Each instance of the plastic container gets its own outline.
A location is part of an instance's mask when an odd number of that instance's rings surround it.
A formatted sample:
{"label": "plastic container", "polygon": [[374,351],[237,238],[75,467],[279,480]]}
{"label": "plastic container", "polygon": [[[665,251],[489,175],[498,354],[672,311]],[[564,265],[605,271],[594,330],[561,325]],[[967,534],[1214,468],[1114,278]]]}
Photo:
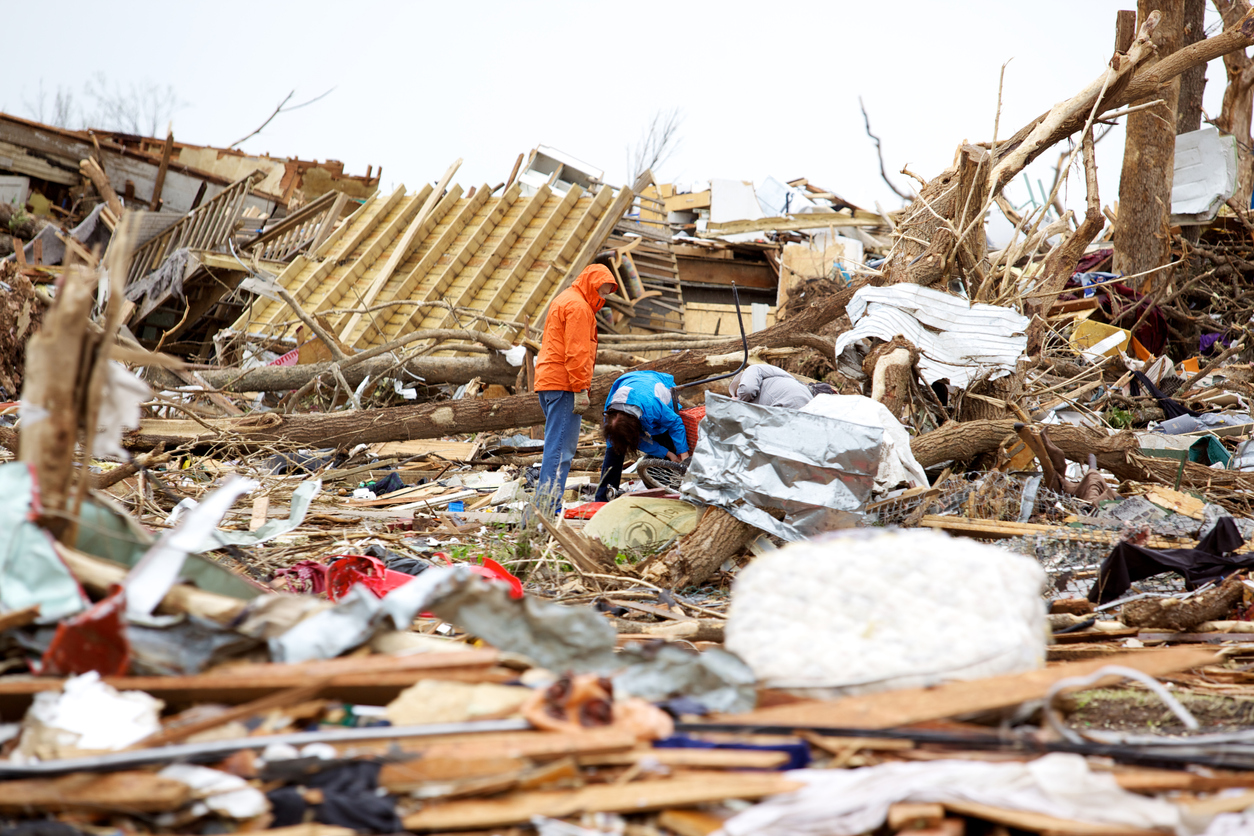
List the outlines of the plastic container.
{"label": "plastic container", "polygon": [[697,443],[699,432],[699,424],[706,414],[706,406],[702,406],[679,410],[679,415],[684,424],[687,438],[689,453],[694,450]]}
{"label": "plastic container", "polygon": [[465,502],[460,500],[450,502],[447,509],[451,512],[460,513],[465,511]]}

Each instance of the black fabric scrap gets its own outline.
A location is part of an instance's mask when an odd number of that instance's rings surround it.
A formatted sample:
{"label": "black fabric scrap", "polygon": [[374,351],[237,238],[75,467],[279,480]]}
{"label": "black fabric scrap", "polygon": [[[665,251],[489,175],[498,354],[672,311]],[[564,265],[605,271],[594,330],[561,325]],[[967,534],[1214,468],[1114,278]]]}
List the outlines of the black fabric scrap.
{"label": "black fabric scrap", "polygon": [[362,553],[379,559],[383,561],[387,569],[411,575],[416,576],[435,565],[429,561],[420,558],[407,556],[391,551],[377,544],[371,544],[364,549]]}
{"label": "black fabric scrap", "polygon": [[1208,581],[1216,580],[1240,568],[1254,568],[1254,554],[1233,554],[1245,541],[1231,516],[1221,517],[1212,530],[1193,548],[1157,550],[1136,545],[1126,541],[1118,543],[1100,567],[1098,578],[1089,592],[1088,601],[1101,604],[1117,600],[1128,590],[1133,582],[1166,572],[1177,572],[1185,578],[1187,588],[1192,589]]}
{"label": "black fabric scrap", "polygon": [[[391,796],[377,794],[381,763],[362,761],[345,763],[307,777],[302,782],[305,787],[321,790],[324,801],[313,808],[314,821],[324,824],[350,828],[359,833],[389,834],[402,832],[404,827],[396,811],[396,800]],[[303,822],[307,805],[301,792],[296,787],[283,787],[268,794],[274,818],[270,828],[294,826]]]}
{"label": "black fabric scrap", "polygon": [[392,471],[383,479],[369,483],[367,487],[379,496],[404,488],[405,484],[397,472]]}
{"label": "black fabric scrap", "polygon": [[1143,373],[1139,371],[1132,371],[1133,378],[1130,382],[1130,391],[1133,396],[1138,396],[1140,392],[1139,384],[1145,386],[1149,394],[1154,397],[1164,412],[1166,420],[1184,415],[1196,417],[1202,413],[1188,409],[1166,395]]}

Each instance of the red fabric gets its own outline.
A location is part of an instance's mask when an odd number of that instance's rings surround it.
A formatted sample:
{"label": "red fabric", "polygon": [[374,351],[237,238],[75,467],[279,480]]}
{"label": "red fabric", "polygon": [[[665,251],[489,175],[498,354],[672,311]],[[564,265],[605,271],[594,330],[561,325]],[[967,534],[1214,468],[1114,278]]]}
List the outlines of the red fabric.
{"label": "red fabric", "polygon": [[124,588],[118,586],[108,596],[84,612],[63,620],[58,624],[53,638],[41,661],[40,675],[82,674],[94,670],[102,676],[124,676],[129,668],[130,647],[126,636],[123,616],[126,605]]}
{"label": "red fabric", "polygon": [[[333,600],[339,600],[350,591],[354,584],[361,583],[380,597],[413,579],[411,575],[387,569],[383,561],[371,556],[359,555],[341,555],[334,558],[327,574],[327,594]],[[482,565],[469,564],[468,568],[473,572],[487,579],[508,584],[512,598],[519,599],[524,596],[522,582],[497,562],[487,557],[481,557]],[[456,565],[445,553],[437,552],[432,557],[441,559],[450,566]]]}
{"label": "red fabric", "polygon": [[411,575],[387,569],[385,564],[376,557],[362,555],[343,555],[334,557],[327,574],[327,594],[333,600],[339,600],[350,591],[353,585],[360,583],[364,585],[378,597],[382,597],[392,590],[413,579]]}
{"label": "red fabric", "polygon": [[578,391],[590,388],[598,341],[595,314],[605,303],[597,289],[605,284],[616,285],[616,281],[607,267],[597,264],[584,269],[570,287],[555,297],[549,309],[542,338],[542,345],[535,367],[535,391]]}
{"label": "red fabric", "polygon": [[566,509],[563,515],[565,519],[589,519],[608,502],[589,502],[575,507]]}
{"label": "red fabric", "polygon": [[701,406],[680,410],[679,415],[684,424],[688,445],[688,449],[690,453],[695,450],[698,438],[698,428],[699,422],[706,416],[706,406]]}
{"label": "red fabric", "polygon": [[302,594],[323,594],[327,588],[328,566],[312,560],[304,560],[275,572],[274,578],[287,577],[287,590],[293,593]]}

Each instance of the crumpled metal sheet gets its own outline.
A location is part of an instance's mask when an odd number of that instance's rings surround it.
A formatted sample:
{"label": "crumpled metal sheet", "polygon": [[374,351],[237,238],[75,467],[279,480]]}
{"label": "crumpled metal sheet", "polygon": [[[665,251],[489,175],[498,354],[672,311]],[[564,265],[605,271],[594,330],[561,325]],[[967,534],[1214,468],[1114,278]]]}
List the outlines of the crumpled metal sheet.
{"label": "crumpled metal sheet", "polygon": [[652,644],[615,653],[617,634],[610,622],[590,607],[564,605],[527,596],[512,599],[508,585],[487,581],[464,566],[433,567],[379,599],[359,584],[334,608],[311,616],[268,642],[273,660],[291,662],[336,656],[369,639],[376,629],[408,629],[415,615],[426,610],[502,651],[523,654],[540,666],[555,672],[594,672],[613,677],[616,694],[660,701],[679,696],[691,697],[713,711],[734,712],[751,710],[756,700],[754,675],[747,665],[732,653],[715,649],[695,654],[678,645]]}
{"label": "crumpled metal sheet", "polygon": [[920,349],[919,371],[929,385],[937,380],[948,379],[951,385],[966,389],[972,380],[987,371],[992,371],[991,380],[1014,372],[1017,362],[1026,350],[1029,319],[1009,308],[979,303],[973,304],[962,298],[927,287],[905,283],[884,287],[863,287],[856,292],[846,308],[854,327],[837,337],[834,354],[839,358],[845,348],[861,339],[873,337],[887,341],[901,335]]}
{"label": "crumpled metal sheet", "polygon": [[[740,402],[714,393],[706,393],[706,412],[698,442],[680,491],[703,504],[718,506],[742,521],[787,540],[801,540],[825,530],[848,527],[852,521],[850,514],[863,508],[870,497],[884,452],[883,429],[792,410]],[[783,510],[784,520],[776,520],[767,509]]]}

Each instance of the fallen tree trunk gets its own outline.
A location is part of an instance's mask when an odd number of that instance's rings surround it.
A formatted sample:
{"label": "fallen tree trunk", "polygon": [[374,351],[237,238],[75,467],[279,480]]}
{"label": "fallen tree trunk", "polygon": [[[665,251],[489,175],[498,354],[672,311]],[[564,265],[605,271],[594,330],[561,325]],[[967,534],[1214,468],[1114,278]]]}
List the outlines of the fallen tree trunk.
{"label": "fallen tree trunk", "polygon": [[[458,433],[502,430],[541,424],[545,418],[534,393],[489,400],[469,399],[440,403],[343,412],[282,415],[271,413],[234,418],[206,419],[205,424],[183,419],[154,419],[143,421],[140,429],[127,435],[124,442],[130,449],[148,449],[164,443],[171,447],[190,442],[230,441],[241,444],[282,442],[323,447],[438,437]],[[750,347],[791,347],[811,337],[818,328],[842,315],[856,288],[849,287],[781,323],[748,336]],[[705,351],[688,351],[635,367],[669,373],[680,383],[734,370],[741,360],[739,339],[729,339]],[[594,417],[619,372],[597,375],[591,385],[592,410],[586,415]]]}
{"label": "fallen tree trunk", "polygon": [[[1177,461],[1140,455],[1137,435],[1128,431],[1109,436],[1099,430],[1071,425],[1048,426],[1049,439],[1072,461],[1085,462],[1090,453],[1096,455],[1099,467],[1123,480],[1173,485],[1181,464]],[[966,461],[978,455],[994,451],[1006,437],[1014,433],[1015,419],[990,421],[951,422],[931,432],[914,438],[911,444],[912,453],[921,466],[929,468],[947,461]],[[1215,470],[1195,462],[1186,462],[1180,486],[1201,489],[1254,490],[1254,473]]]}
{"label": "fallen tree trunk", "polygon": [[662,587],[673,589],[702,584],[715,574],[726,560],[739,556],[751,540],[760,533],[757,528],[737,519],[722,509],[713,506],[706,508],[696,528],[666,552],[656,556],[640,567],[640,575],[644,580]]}
{"label": "fallen tree trunk", "polygon": [[[231,370],[203,371],[199,374],[211,388],[231,392],[268,392],[298,389],[319,375],[327,375],[326,380],[333,384],[335,380],[333,369],[336,363],[328,362],[292,366],[266,366],[245,371]],[[428,383],[464,383],[478,376],[482,382],[512,385],[516,381],[519,367],[511,365],[498,351],[484,355],[471,357],[418,357],[404,364],[403,371],[421,378]],[[376,379],[384,374],[399,375],[395,361],[389,356],[381,356],[346,367],[343,373],[348,384],[355,387],[368,375]]]}

